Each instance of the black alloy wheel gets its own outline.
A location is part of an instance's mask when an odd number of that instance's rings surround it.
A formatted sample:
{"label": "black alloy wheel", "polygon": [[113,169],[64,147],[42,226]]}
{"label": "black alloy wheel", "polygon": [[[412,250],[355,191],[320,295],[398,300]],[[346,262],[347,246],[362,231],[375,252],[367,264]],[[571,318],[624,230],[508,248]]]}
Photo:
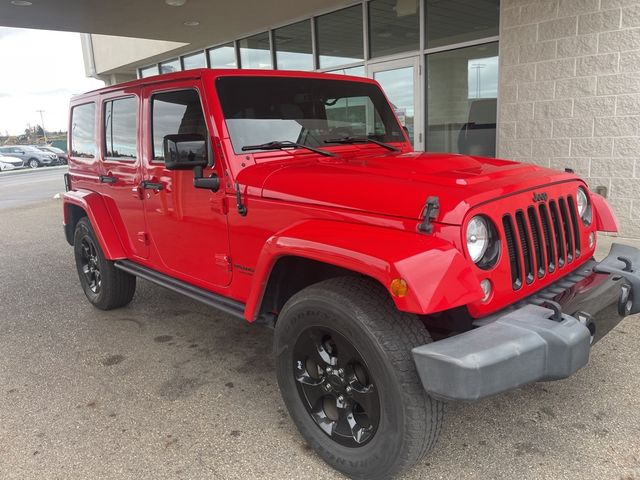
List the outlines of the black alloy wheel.
{"label": "black alloy wheel", "polygon": [[302,332],[296,342],[294,349],[294,375],[300,397],[308,413],[321,430],[333,440],[347,447],[357,447],[365,444],[372,439],[376,432],[380,421],[380,402],[375,384],[364,359],[353,344],[339,333],[326,327],[311,327]]}
{"label": "black alloy wheel", "polygon": [[82,239],[81,248],[81,267],[88,286],[93,293],[98,294],[100,293],[102,283],[102,279],[96,246],[92,238],[87,236]]}
{"label": "black alloy wheel", "polygon": [[444,404],[428,396],[422,386],[411,353],[412,348],[431,342],[428,331],[416,316],[398,311],[386,289],[376,281],[356,276],[348,276],[330,279],[308,286],[291,297],[279,313],[275,328],[274,345],[278,383],[285,404],[291,417],[307,444],[328,464],[352,478],[366,480],[388,480],[415,463],[433,447],[440,432],[444,413]]}

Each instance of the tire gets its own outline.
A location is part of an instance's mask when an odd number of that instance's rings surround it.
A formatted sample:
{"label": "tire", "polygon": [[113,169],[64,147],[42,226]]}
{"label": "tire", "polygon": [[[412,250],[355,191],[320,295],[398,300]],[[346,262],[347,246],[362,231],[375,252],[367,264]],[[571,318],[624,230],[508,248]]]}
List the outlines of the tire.
{"label": "tire", "polygon": [[[385,289],[376,282],[361,277],[341,277],[315,284],[297,293],[284,306],[276,324],[274,342],[278,383],[285,403],[294,422],[307,443],[331,466],[352,478],[373,480],[391,478],[418,462],[435,444],[443,423],[445,404],[429,396],[423,389],[412,358],[411,349],[432,341],[426,329],[415,316],[398,311]],[[360,356],[365,374],[357,375],[358,363],[346,363],[340,360],[342,351],[347,359]],[[318,386],[310,385],[319,382],[324,389],[331,388],[331,393],[315,401]],[[351,427],[352,438],[340,431],[341,422]],[[341,416],[336,417],[335,412],[347,412],[346,424]],[[306,349],[308,338],[320,342]],[[326,362],[327,354],[335,355],[336,362]],[[367,396],[377,392],[378,408],[375,401]],[[344,373],[336,382],[336,367]],[[351,394],[342,394],[349,386],[353,386]],[[360,393],[352,398],[347,395],[353,395],[357,385]],[[337,396],[335,409],[332,405],[332,395]],[[334,419],[334,427],[327,426]],[[342,381],[348,387],[340,387]],[[363,429],[370,435],[361,434]]]}
{"label": "tire", "polygon": [[77,270],[81,285],[88,300],[97,308],[103,310],[110,310],[127,305],[132,299],[135,293],[136,285],[136,277],[116,268],[113,262],[106,259],[100,246],[90,222],[87,217],[83,217],[77,223],[74,235],[74,252]]}
{"label": "tire", "polygon": [[27,164],[30,168],[35,169],[41,166],[40,162],[36,159],[34,157],[27,162]]}

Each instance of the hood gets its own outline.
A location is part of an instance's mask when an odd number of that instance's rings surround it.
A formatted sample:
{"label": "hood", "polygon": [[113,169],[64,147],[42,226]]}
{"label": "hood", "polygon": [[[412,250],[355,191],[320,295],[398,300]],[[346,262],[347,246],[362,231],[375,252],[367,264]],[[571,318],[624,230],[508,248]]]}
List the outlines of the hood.
{"label": "hood", "polygon": [[259,190],[259,194],[265,198],[344,209],[403,218],[420,219],[428,196],[438,196],[440,206],[437,222],[460,225],[469,208],[503,196],[543,185],[577,179],[573,175],[533,165],[504,160],[460,155],[411,152],[412,153],[331,158],[312,156],[290,156],[284,161],[274,160],[245,168],[237,178],[240,183]]}

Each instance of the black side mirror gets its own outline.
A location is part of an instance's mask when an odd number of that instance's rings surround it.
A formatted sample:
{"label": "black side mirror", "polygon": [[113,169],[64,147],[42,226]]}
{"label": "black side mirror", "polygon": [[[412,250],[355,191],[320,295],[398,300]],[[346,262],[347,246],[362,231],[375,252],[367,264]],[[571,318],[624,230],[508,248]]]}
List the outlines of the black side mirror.
{"label": "black side mirror", "polygon": [[164,146],[164,150],[165,168],[169,170],[189,170],[198,167],[204,168],[208,165],[207,152],[207,146],[205,138],[199,134],[174,134],[172,135],[166,135],[163,142]]}
{"label": "black side mirror", "polygon": [[207,178],[203,178],[203,169],[208,165],[207,144],[205,138],[199,134],[176,134],[164,136],[164,146],[165,168],[169,170],[193,170],[194,174],[193,186],[196,188],[208,189],[214,192],[218,191],[220,184],[219,178],[214,174]]}

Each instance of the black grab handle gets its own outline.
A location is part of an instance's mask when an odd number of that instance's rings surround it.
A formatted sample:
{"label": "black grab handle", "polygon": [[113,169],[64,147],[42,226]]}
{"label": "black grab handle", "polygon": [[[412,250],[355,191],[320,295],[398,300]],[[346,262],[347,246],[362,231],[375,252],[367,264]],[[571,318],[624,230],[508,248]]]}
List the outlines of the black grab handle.
{"label": "black grab handle", "polygon": [[159,191],[157,190],[162,190],[165,186],[161,183],[157,183],[148,181],[144,181],[139,185],[144,189],[149,189]]}

